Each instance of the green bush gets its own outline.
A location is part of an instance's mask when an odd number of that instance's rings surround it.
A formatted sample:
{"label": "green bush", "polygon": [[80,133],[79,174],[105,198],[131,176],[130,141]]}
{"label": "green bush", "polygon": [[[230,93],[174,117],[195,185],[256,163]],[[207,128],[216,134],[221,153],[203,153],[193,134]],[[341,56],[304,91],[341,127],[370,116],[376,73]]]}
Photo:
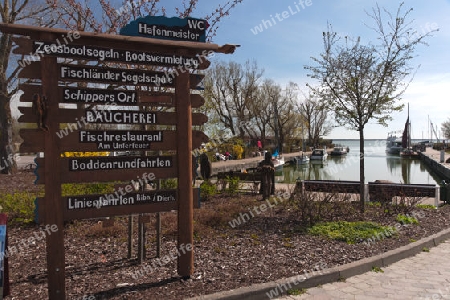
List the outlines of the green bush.
{"label": "green bush", "polygon": [[231,196],[238,194],[239,190],[241,185],[240,180],[238,177],[231,177],[227,176],[226,179],[227,186],[226,193],[230,195]]}
{"label": "green bush", "polygon": [[404,225],[409,224],[418,224],[419,222],[415,217],[407,216],[409,215],[398,214],[396,218],[396,221]]}
{"label": "green bush", "polygon": [[315,225],[308,229],[308,233],[313,235],[322,236],[332,239],[345,242],[351,244],[358,243],[371,238],[375,236],[380,236],[387,231],[392,232],[396,232],[395,227],[388,226],[384,226],[377,224],[373,222],[365,222],[361,221],[357,222],[337,221],[339,222],[332,222],[320,223]]}
{"label": "green bush", "polygon": [[433,205],[429,204],[417,204],[416,207],[422,209],[430,210],[434,210],[437,208]]}
{"label": "green bush", "polygon": [[[35,202],[36,198],[45,196],[43,192],[39,192],[35,193],[16,191],[17,192],[0,194],[0,200],[1,212],[6,213],[10,222],[17,223],[32,223],[35,219]],[[84,184],[62,184],[61,188],[62,190],[62,196],[96,194],[105,194],[114,192],[114,184],[97,183],[91,184],[86,183]]]}
{"label": "green bush", "polygon": [[171,179],[167,179],[161,180],[161,183],[160,188],[163,189],[176,189],[178,185],[177,180],[176,178],[169,178]]}
{"label": "green bush", "polygon": [[62,184],[61,187],[63,196],[69,196],[95,194],[107,194],[115,192],[114,185],[113,183],[81,183],[77,184]]}
{"label": "green bush", "polygon": [[201,183],[200,188],[200,196],[203,201],[205,201],[209,199],[211,197],[216,195],[217,193],[217,186],[214,184],[208,181],[205,181]]}
{"label": "green bush", "polygon": [[0,194],[0,200],[1,212],[6,213],[8,217],[9,222],[18,223],[30,223],[34,222],[35,206],[35,200],[39,195],[27,192],[16,192],[12,194]]}

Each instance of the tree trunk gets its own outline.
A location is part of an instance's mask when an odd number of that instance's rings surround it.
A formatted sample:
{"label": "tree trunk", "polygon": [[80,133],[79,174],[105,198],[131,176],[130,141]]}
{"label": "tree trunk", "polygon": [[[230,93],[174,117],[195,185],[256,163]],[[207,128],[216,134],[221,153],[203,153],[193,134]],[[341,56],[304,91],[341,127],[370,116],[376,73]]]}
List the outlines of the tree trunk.
{"label": "tree trunk", "polygon": [[0,93],[0,174],[13,174],[16,170],[16,164],[14,158],[14,149],[12,145],[12,121],[10,103],[11,94],[8,90],[8,81],[6,71],[8,68],[12,44],[11,36],[7,34],[2,34],[0,40]]}
{"label": "tree trunk", "polygon": [[260,136],[263,149],[265,148],[266,144],[266,134],[265,129],[262,129],[261,132],[261,136]]}
{"label": "tree trunk", "polygon": [[0,92],[0,104],[2,108],[0,110],[0,174],[13,174],[16,170],[16,165],[14,157],[14,153],[12,143],[12,129],[10,103],[9,98],[7,95],[7,91],[3,88],[6,84],[1,83],[2,89]]}
{"label": "tree trunk", "polygon": [[365,210],[365,193],[364,189],[365,185],[365,178],[364,173],[365,175],[364,162],[364,134],[363,130],[359,130],[360,136],[360,210],[363,214]]}
{"label": "tree trunk", "polygon": [[284,149],[283,150],[284,138],[284,134],[282,129],[280,129],[278,144],[279,154],[283,153]]}

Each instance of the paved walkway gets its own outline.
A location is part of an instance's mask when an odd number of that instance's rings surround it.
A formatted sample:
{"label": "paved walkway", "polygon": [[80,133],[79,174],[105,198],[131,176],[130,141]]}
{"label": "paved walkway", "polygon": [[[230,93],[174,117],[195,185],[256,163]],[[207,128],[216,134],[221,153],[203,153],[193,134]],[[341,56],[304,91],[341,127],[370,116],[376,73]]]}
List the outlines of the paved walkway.
{"label": "paved walkway", "polygon": [[[212,174],[217,174],[217,172],[235,171],[239,171],[246,168],[257,167],[258,163],[262,161],[265,158],[262,156],[258,156],[254,157],[237,160],[219,161],[212,162]],[[294,152],[292,153],[282,154],[282,156],[285,160],[285,162],[289,161],[293,156],[299,156],[302,152]],[[312,152],[305,152],[304,151],[305,155],[310,155]]]}
{"label": "paved walkway", "polygon": [[441,151],[432,149],[433,148],[426,148],[426,150],[423,154],[440,163],[448,168],[450,167],[450,163],[446,163],[445,161],[450,158],[450,153],[445,152],[444,155],[444,162],[440,162],[441,155]]}
{"label": "paved walkway", "polygon": [[377,272],[373,271],[351,277],[342,282],[329,283],[318,287],[307,289],[305,294],[298,296],[286,296],[278,299],[288,300],[299,299],[314,299],[318,300],[337,299],[353,299],[357,300],[384,299],[450,299],[450,242],[448,240],[430,249],[429,252],[422,252],[412,257],[404,259],[381,269],[384,272]]}

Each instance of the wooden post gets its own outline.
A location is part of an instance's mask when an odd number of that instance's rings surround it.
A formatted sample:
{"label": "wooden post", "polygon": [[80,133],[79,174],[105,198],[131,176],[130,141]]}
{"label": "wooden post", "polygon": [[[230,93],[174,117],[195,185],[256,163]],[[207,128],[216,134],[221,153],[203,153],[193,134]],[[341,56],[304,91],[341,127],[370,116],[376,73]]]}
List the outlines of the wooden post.
{"label": "wooden post", "polygon": [[127,258],[130,259],[132,258],[133,248],[133,222],[134,218],[133,215],[129,215],[128,218],[128,249]]}
{"label": "wooden post", "polygon": [[161,256],[161,236],[162,238],[161,231],[161,213],[159,212],[157,213],[156,214],[156,224],[157,246],[156,257],[160,258]]}
{"label": "wooden post", "polygon": [[[161,239],[162,235],[161,230],[161,213],[157,212],[159,213],[156,213],[156,248],[157,246],[156,253],[156,257],[159,258],[161,257],[161,249],[162,243]],[[160,178],[157,182],[157,190],[160,190],[161,188],[161,182]],[[164,154],[160,150],[158,154],[160,155]]]}
{"label": "wooden post", "polygon": [[178,250],[180,254],[178,261],[178,274],[183,277],[189,277],[193,274],[194,268],[194,261],[193,250],[185,251],[186,247],[192,247],[193,243],[193,203],[192,180],[192,111],[190,97],[190,88],[189,71],[182,69],[176,78],[175,86],[177,123],[177,152],[178,164],[177,163],[178,172]]}
{"label": "wooden post", "polygon": [[46,225],[57,229],[56,231],[46,235],[47,258],[48,286],[49,300],[65,299],[65,260],[64,237],[63,208],[63,203],[61,199],[61,191],[60,172],[61,168],[60,159],[60,141],[56,133],[59,129],[59,124],[56,117],[58,114],[59,107],[58,103],[60,98],[57,87],[59,70],[56,57],[42,57],[41,80],[42,78],[42,96],[47,97],[47,120],[46,125],[48,129],[44,136],[45,144],[45,164],[44,168],[45,176],[45,206],[44,221]]}
{"label": "wooden post", "polygon": [[137,256],[138,262],[138,264],[142,264],[144,260],[145,254],[145,237],[144,228],[143,215],[141,214],[139,214],[138,219],[138,249],[137,253],[138,257]]}

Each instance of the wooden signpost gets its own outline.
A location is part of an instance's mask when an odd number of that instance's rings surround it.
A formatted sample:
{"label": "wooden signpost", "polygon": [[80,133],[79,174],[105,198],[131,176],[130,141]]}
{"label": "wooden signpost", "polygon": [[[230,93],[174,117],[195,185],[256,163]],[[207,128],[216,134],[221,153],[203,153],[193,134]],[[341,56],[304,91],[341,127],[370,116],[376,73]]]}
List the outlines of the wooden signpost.
{"label": "wooden signpost", "polygon": [[[197,71],[209,66],[207,55],[214,53],[233,53],[236,46],[204,43],[207,21],[191,18],[183,19],[159,17],[148,17],[134,21],[121,31],[121,36],[20,25],[0,24],[0,30],[5,34],[13,34],[17,47],[14,53],[39,57],[38,61],[28,61],[17,77],[30,80],[20,86],[24,92],[20,102],[33,102],[34,106],[22,108],[19,122],[39,124],[37,129],[24,129],[19,133],[25,139],[20,151],[35,152],[44,152],[44,157],[37,159],[37,184],[45,184],[45,196],[38,199],[39,222],[56,226],[57,231],[46,237],[49,299],[65,299],[65,275],[64,222],[68,220],[178,210],[178,245],[193,244],[193,210],[196,197],[192,185],[192,149],[208,139],[203,133],[192,129],[192,125],[202,125],[208,120],[205,115],[192,113],[192,107],[200,107],[205,102],[200,95],[190,91],[197,88],[204,76]],[[129,191],[123,195],[107,195],[61,196],[61,183],[124,181],[134,180],[145,173],[154,175],[156,179],[178,178],[177,190],[159,190],[148,192]],[[94,151],[116,151],[133,150],[143,154],[147,151],[168,150],[176,151],[176,155],[144,155],[120,157],[61,157],[62,152]],[[192,276],[194,267],[193,251],[187,251],[178,257],[178,275],[185,277]],[[91,127],[98,124],[111,126],[134,125],[140,129],[100,129]],[[66,64],[58,62],[58,57],[84,61],[77,64]],[[175,112],[155,111],[152,107],[175,108]],[[161,125],[177,128],[175,130],[157,129]],[[148,66],[164,67],[166,71],[155,70]],[[96,61],[98,65],[85,65],[86,61]],[[63,107],[68,103],[73,107]]]}
{"label": "wooden signpost", "polygon": [[[76,151],[74,152],[85,151],[91,152],[100,151],[108,151],[117,150],[121,151],[136,150],[173,150],[174,145],[178,145],[176,130],[141,131],[103,130],[79,130],[75,127],[69,127],[69,129],[60,132],[61,139],[60,143],[61,151],[64,152]],[[43,152],[44,150],[43,138],[46,133],[38,129],[21,129],[20,134],[24,141],[20,146],[20,152],[24,153]],[[193,148],[197,148],[208,140],[207,136],[201,131],[192,130],[192,144]],[[140,137],[145,140],[135,140]],[[134,135],[137,131],[139,136]]]}
{"label": "wooden signpost", "polygon": [[[137,106],[175,106],[175,96],[173,93],[153,92],[134,90],[109,90],[93,88],[61,87],[57,87],[62,98],[61,103],[88,104],[97,104],[121,106]],[[20,100],[22,102],[30,102],[34,94],[41,94],[41,85],[20,84],[18,88],[24,92]],[[191,107],[196,108],[201,107],[204,103],[204,99],[198,94],[191,94]]]}

